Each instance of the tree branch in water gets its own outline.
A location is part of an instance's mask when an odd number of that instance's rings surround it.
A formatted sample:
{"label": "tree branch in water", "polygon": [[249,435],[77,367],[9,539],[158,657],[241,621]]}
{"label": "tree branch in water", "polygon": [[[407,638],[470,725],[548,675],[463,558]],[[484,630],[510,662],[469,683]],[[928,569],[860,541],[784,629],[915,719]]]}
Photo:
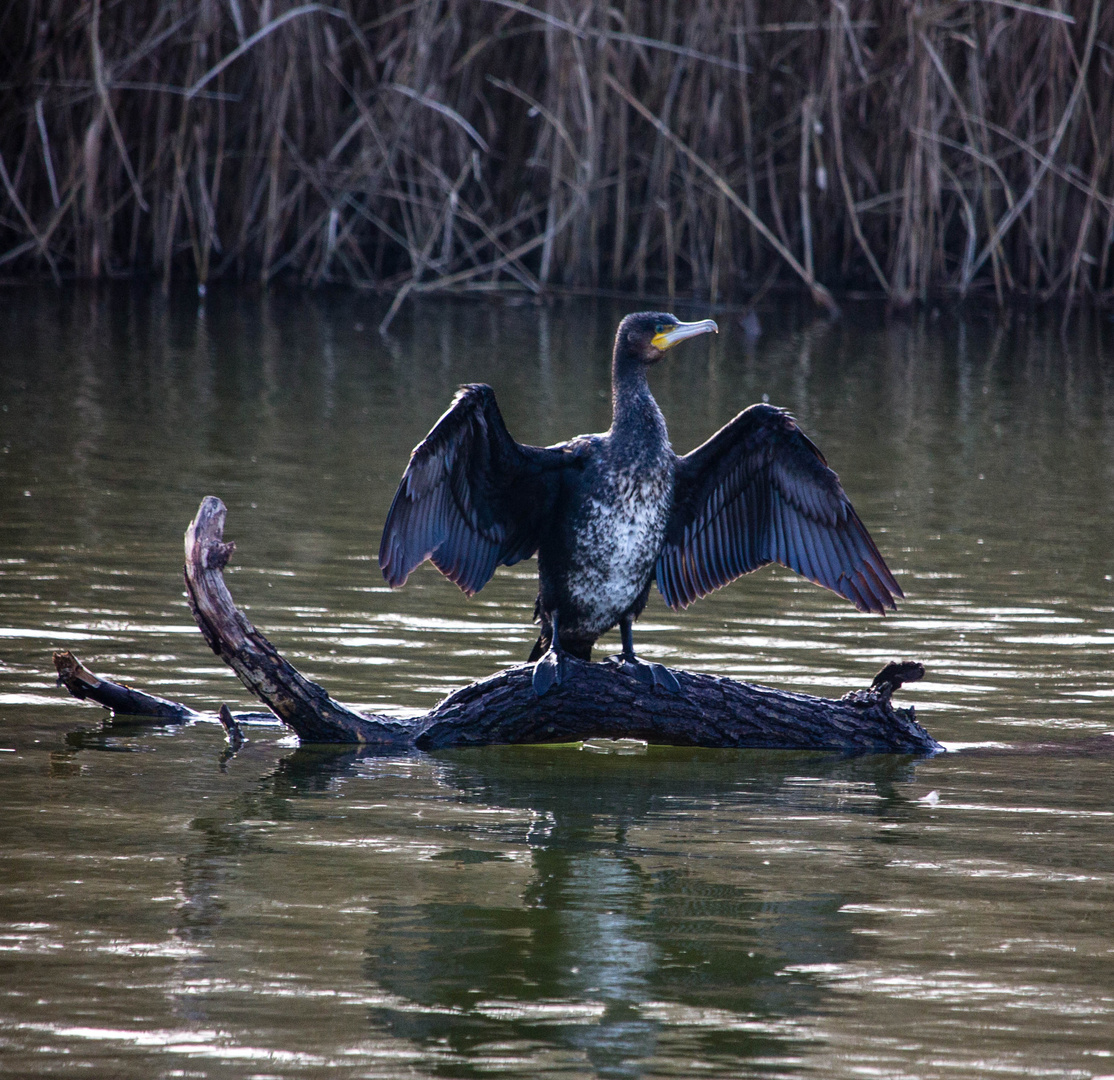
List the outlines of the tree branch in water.
{"label": "tree branch in water", "polygon": [[[594,738],[641,739],[649,743],[720,748],[766,748],[828,750],[849,753],[934,753],[943,748],[915,721],[913,709],[895,709],[889,699],[900,685],[923,677],[924,667],[913,661],[888,664],[869,687],[833,700],[745,684],[727,678],[676,670],[680,695],[649,688],[611,662],[588,663],[570,658],[567,679],[540,699],[532,690],[532,665],[520,664],[451,694],[426,715],[409,720],[357,713],[332,699],[325,689],[295,670],[235,605],[222,574],[235,545],[223,541],[226,508],[219,499],[207,496],[187,532],[185,573],[188,601],[206,641],[257,697],[305,743],[353,743],[392,753],[480,745],[571,742]],[[182,719],[197,716],[190,710],[92,675],[70,654],[55,654],[61,680],[74,695],[96,701],[115,711]],[[182,711],[178,714],[151,711],[169,706]]]}

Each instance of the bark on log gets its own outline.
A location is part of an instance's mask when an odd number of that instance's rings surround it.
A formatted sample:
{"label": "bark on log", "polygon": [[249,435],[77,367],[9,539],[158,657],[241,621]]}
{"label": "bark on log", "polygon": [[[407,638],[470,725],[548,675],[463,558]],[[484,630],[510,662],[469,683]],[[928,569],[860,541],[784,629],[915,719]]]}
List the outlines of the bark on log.
{"label": "bark on log", "polygon": [[[593,738],[640,739],[649,743],[720,748],[810,749],[855,753],[931,754],[944,749],[915,721],[913,709],[895,709],[889,700],[898,686],[923,677],[924,668],[915,661],[888,664],[869,687],[833,700],[750,685],[726,678],[674,670],[682,693],[648,688],[613,662],[588,663],[570,658],[566,680],[539,699],[532,689],[532,665],[518,665],[455,692],[424,716],[409,720],[357,713],[332,699],[324,689],[295,670],[235,605],[222,574],[235,545],[222,540],[226,510],[221,500],[207,496],[186,533],[185,578],[189,605],[207,642],[257,697],[305,743],[350,743],[387,753],[494,744],[574,742]],[[184,706],[137,691],[92,674],[70,653],[56,653],[60,681],[76,696],[97,701],[116,712],[181,721],[200,715]],[[224,707],[221,718],[232,739],[238,731],[236,720]]]}
{"label": "bark on log", "polygon": [[597,737],[642,739],[652,743],[693,746],[822,749],[854,753],[875,752],[934,753],[942,748],[915,720],[912,709],[894,709],[889,698],[897,687],[924,674],[920,664],[888,665],[870,690],[857,691],[838,701],[753,686],[714,676],[674,671],[682,689],[680,695],[646,687],[613,664],[570,661],[567,680],[539,699],[532,690],[530,665],[513,667],[452,694],[425,716],[407,722],[384,716],[363,716],[343,706],[289,664],[234,604],[221,573],[235,545],[222,541],[226,510],[221,500],[207,496],[187,532],[185,574],[189,604],[208,643],[259,698],[305,742],[354,742],[391,751],[512,743],[569,742]]}

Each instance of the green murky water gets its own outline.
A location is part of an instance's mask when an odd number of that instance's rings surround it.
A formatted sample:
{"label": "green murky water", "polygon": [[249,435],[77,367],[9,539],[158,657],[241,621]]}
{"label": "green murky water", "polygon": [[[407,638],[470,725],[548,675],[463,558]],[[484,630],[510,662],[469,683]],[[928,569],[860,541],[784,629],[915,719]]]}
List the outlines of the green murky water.
{"label": "green murky water", "polygon": [[227,581],[254,620],[296,664],[348,704],[402,715],[426,709],[446,691],[524,657],[533,638],[531,564],[505,570],[472,602],[426,567],[400,593],[386,591],[374,560],[379,528],[407,455],[464,380],[492,383],[514,435],[539,444],[607,426],[609,340],[623,308],[582,304],[548,310],[441,304],[403,311],[386,343],[374,331],[382,310],[364,298],[213,295],[205,306],[126,293],[6,291],[0,304],[0,1074],[16,1076],[211,1077],[1099,1077],[1114,1071],[1114,729],[1114,325],[1096,321],[1061,339],[1055,327],[948,319],[887,323],[859,311],[833,328],[802,310],[764,313],[765,334],[752,345],[728,316],[717,339],[681,346],[652,382],[678,450],[687,450],[762,395],[792,409],[826,453],[909,595],[896,617],[875,620],[781,570],[764,570],[675,616],[655,596],[635,632],[640,652],[672,664],[829,695],[865,684],[888,658],[916,656],[930,674],[900,696],[948,747],[981,747],[928,760],[656,749],[622,756],[567,748],[499,748],[388,760],[297,750],[280,729],[262,726],[230,761],[214,722],[173,729],[112,723],[53,686],[51,650],[69,647],[96,670],[204,709],[253,704],[199,638],[181,596],[181,535],[204,494],[222,497],[237,550]]}

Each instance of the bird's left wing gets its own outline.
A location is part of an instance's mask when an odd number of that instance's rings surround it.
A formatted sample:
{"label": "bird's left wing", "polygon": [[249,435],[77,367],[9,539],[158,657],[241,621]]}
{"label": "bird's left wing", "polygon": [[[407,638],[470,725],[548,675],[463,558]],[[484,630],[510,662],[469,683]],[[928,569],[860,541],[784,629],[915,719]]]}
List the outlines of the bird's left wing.
{"label": "bird's left wing", "polygon": [[680,609],[743,574],[775,561],[849,599],[860,610],[883,614],[903,593],[823,456],[786,411],[767,405],[755,405],[745,410],[701,446],[677,460],[674,505],[664,544],[656,565],[656,581],[668,605]]}
{"label": "bird's left wing", "polygon": [[380,568],[392,588],[404,584],[412,570],[428,558],[468,595],[473,595],[490,579],[498,565],[512,565],[536,552],[543,524],[549,516],[560,485],[560,473],[576,456],[562,447],[544,448],[520,445],[509,435],[490,386],[474,384],[461,387],[449,408],[414,450],[386,518],[379,553]]}

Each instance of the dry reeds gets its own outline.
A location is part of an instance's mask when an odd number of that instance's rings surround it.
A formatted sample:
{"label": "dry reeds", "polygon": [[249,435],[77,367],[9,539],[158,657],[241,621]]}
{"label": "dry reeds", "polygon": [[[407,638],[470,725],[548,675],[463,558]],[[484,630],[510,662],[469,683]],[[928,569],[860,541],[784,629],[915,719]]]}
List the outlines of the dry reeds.
{"label": "dry reeds", "polygon": [[902,0],[688,0],[686,4],[585,0],[338,0],[331,4],[259,0],[12,0],[0,19],[0,264],[12,272],[89,277],[138,274],[262,280],[292,274],[308,284],[336,281],[392,292],[397,300],[424,290],[599,289],[744,299],[780,272],[802,279],[820,303],[831,303],[828,287],[873,291],[901,303],[943,293],[1108,301],[1114,297],[1114,6],[1098,0],[959,0],[913,3]]}

